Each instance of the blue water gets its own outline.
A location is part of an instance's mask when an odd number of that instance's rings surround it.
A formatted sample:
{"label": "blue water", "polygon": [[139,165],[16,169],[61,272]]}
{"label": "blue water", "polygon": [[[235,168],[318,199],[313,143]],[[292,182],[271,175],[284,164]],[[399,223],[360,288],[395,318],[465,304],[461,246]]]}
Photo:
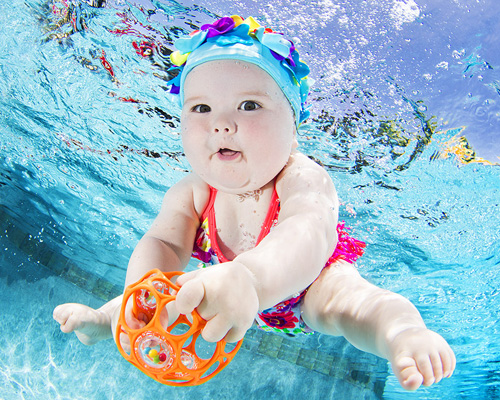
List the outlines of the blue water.
{"label": "blue water", "polygon": [[[296,41],[316,80],[311,105],[314,118],[299,134],[301,149],[326,167],[333,178],[342,201],[341,216],[354,230],[354,234],[368,243],[367,252],[358,265],[362,274],[374,283],[405,295],[418,307],[430,327],[444,335],[457,353],[458,365],[454,377],[434,387],[411,394],[405,398],[448,399],[494,399],[500,397],[499,278],[500,252],[499,177],[500,139],[500,5],[493,0],[485,1],[283,1],[262,2],[205,1],[176,3],[163,0],[112,1],[104,9],[81,8],[79,16],[88,28],[75,31],[68,22],[58,22],[45,2],[35,0],[0,3],[0,203],[24,231],[111,282],[122,284],[128,256],[156,213],[165,190],[189,169],[182,155],[175,109],[165,90],[166,54],[177,31],[210,20],[212,14],[251,14],[301,39]],[[64,369],[66,382],[86,376],[77,366],[110,369],[109,364],[92,366],[97,350],[83,349],[72,363],[76,370]],[[40,340],[50,343],[50,361],[65,347],[77,346],[75,340],[58,335]],[[46,371],[53,371],[51,364],[20,386],[42,394]],[[15,381],[24,370],[11,358],[2,365],[3,376]],[[461,158],[451,150],[463,135],[475,157]],[[383,398],[400,399],[403,392],[390,374]],[[134,44],[155,43],[152,58],[137,54]],[[27,357],[43,347],[32,334]],[[15,355],[15,340],[3,337],[2,341]],[[50,392],[54,399],[64,383],[59,382]],[[98,385],[95,371],[91,375],[91,385]],[[33,307],[28,314],[48,312]],[[42,329],[33,317],[33,328]],[[22,289],[9,285],[14,294]],[[103,59],[113,68],[104,69]],[[92,398],[89,390],[81,398]],[[1,299],[7,305],[12,296]]]}
{"label": "blue water", "polygon": [[[96,307],[102,304],[101,300],[50,273],[35,260],[30,260],[26,253],[18,249],[14,249],[6,238],[0,236],[0,247],[6,251],[0,253],[0,300],[3,322],[0,326],[0,398],[4,400],[56,400],[131,400],[148,398],[195,399],[211,399],[230,400],[240,397],[247,399],[317,398],[322,399],[330,398],[359,399],[355,378],[353,386],[353,372],[361,376],[358,380],[364,381],[362,373],[371,369],[373,375],[380,374],[379,379],[385,379],[385,367],[373,369],[373,358],[367,358],[359,351],[353,353],[350,345],[345,342],[319,335],[290,341],[310,353],[317,350],[323,353],[342,355],[342,361],[347,360],[351,368],[340,369],[336,374],[346,375],[347,379],[335,381],[332,377],[288,362],[286,353],[270,358],[261,340],[254,340],[263,332],[253,329],[246,334],[244,345],[235,358],[221,373],[203,385],[185,388],[165,386],[149,378],[121,357],[113,341],[103,341],[92,347],[85,346],[74,337],[69,337],[62,333],[52,319],[51,311],[58,304],[69,301],[77,301]],[[286,344],[271,349],[281,348],[292,353],[298,348]],[[277,337],[269,334],[263,338]],[[354,386],[354,397],[350,397]]]}

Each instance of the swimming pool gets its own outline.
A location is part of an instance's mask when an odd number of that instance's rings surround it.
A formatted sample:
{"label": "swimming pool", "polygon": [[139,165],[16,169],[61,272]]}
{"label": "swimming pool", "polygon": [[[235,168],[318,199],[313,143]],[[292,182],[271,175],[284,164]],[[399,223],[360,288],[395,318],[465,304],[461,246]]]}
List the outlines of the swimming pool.
{"label": "swimming pool", "polygon": [[[1,398],[122,399],[164,394],[180,399],[193,395],[203,398],[234,398],[234,390],[258,398],[324,397],[371,385],[384,399],[398,399],[403,394],[392,374],[385,380],[385,369],[371,357],[356,362],[359,353],[340,342],[319,335],[310,340],[274,343],[275,337],[251,330],[246,347],[216,380],[190,391],[162,387],[129,367],[110,342],[88,348],[61,334],[49,318],[54,305],[68,300],[98,305],[122,285],[127,258],[159,207],[164,191],[188,170],[176,131],[178,121],[165,93],[166,57],[172,37],[188,23],[209,20],[211,14],[237,13],[270,19],[278,30],[296,31],[317,82],[312,103],[314,119],[300,132],[301,149],[326,167],[334,179],[342,201],[341,217],[354,229],[354,234],[368,243],[367,253],[359,262],[360,271],[372,282],[403,294],[416,304],[430,327],[442,333],[457,353],[458,365],[454,377],[430,389],[424,389],[405,398],[448,399],[492,399],[500,397],[500,344],[498,339],[500,278],[499,167],[491,164],[499,161],[500,78],[498,6],[494,1],[286,1],[260,2],[206,1],[177,3],[164,0],[111,1],[106,8],[76,7],[74,23],[58,17],[42,0],[16,1],[0,5],[1,48],[0,129],[1,303],[8,322],[1,325]],[[311,382],[318,392],[310,392],[302,382]],[[271,376],[277,363],[283,363],[278,376]]]}

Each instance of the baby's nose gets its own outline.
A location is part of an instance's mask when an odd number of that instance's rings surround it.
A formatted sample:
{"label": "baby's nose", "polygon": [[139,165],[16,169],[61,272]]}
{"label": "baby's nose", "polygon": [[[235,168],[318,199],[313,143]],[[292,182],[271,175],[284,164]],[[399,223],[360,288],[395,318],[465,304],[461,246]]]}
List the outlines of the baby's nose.
{"label": "baby's nose", "polygon": [[235,121],[230,118],[226,116],[221,116],[215,120],[213,125],[213,129],[214,133],[217,133],[232,134],[236,132],[236,125]]}
{"label": "baby's nose", "polygon": [[227,127],[224,128],[220,127],[222,128],[215,127],[214,132],[217,133],[222,132],[226,133],[230,133],[230,129]]}

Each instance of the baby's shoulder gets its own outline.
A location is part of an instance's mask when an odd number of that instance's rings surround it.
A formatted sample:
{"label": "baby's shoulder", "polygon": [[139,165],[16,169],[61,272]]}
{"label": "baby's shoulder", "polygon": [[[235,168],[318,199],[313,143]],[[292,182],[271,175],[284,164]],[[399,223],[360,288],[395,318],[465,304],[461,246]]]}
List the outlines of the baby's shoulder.
{"label": "baby's shoulder", "polygon": [[284,204],[289,199],[304,196],[308,196],[312,193],[332,199],[336,199],[337,197],[335,186],[328,172],[321,166],[301,153],[295,152],[290,157],[289,161],[277,178],[276,183],[276,188],[278,195]]}
{"label": "baby's shoulder", "polygon": [[277,184],[281,181],[286,182],[290,180],[297,181],[313,182],[317,179],[322,180],[327,179],[325,180],[332,181],[327,171],[321,166],[302,153],[298,152],[291,153],[291,155],[286,165],[277,178]]}
{"label": "baby's shoulder", "polygon": [[172,187],[170,191],[175,190],[173,191],[182,192],[184,196],[190,200],[194,209],[199,216],[203,213],[210,196],[210,189],[209,185],[198,176],[194,173],[190,173]]}
{"label": "baby's shoulder", "polygon": [[295,151],[290,157],[288,164],[279,175],[276,180],[276,190],[283,206],[290,200],[320,198],[327,199],[324,204],[334,204],[338,201],[336,189],[331,177],[324,168],[303,154]]}

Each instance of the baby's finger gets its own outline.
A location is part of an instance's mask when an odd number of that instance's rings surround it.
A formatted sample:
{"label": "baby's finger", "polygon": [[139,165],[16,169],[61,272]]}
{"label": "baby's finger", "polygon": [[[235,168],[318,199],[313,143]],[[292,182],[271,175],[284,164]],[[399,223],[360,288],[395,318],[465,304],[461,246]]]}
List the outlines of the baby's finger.
{"label": "baby's finger", "polygon": [[217,342],[223,339],[231,328],[231,326],[226,318],[217,315],[209,320],[203,329],[201,334],[204,340],[208,342]]}
{"label": "baby's finger", "polygon": [[130,297],[127,303],[125,311],[125,322],[129,328],[134,329],[139,329],[146,325],[149,321],[143,313],[139,313],[139,315],[134,315],[133,310],[132,304],[131,297]]}
{"label": "baby's finger", "polygon": [[175,285],[181,286],[185,284],[187,282],[191,280],[192,280],[198,276],[199,270],[194,271],[188,272],[178,276],[175,282],[177,284]]}
{"label": "baby's finger", "polygon": [[232,328],[227,334],[224,338],[226,342],[231,343],[237,342],[241,340],[244,337],[247,330],[246,329],[236,328]]}
{"label": "baby's finger", "polygon": [[205,296],[205,292],[203,284],[201,280],[195,280],[190,280],[184,283],[177,294],[175,302],[175,305],[180,314],[190,314],[193,310],[199,306]]}
{"label": "baby's finger", "polygon": [[131,351],[130,340],[129,336],[123,333],[121,333],[119,337],[120,343],[120,344],[125,352],[129,355]]}

